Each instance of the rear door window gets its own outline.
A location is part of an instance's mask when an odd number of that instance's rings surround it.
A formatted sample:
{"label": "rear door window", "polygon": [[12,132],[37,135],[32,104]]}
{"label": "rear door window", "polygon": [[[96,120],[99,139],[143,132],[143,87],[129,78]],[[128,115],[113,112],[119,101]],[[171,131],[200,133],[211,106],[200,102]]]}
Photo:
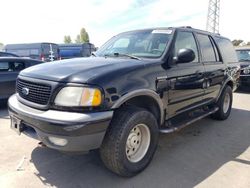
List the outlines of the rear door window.
{"label": "rear door window", "polygon": [[198,34],[197,33],[197,38],[199,42],[200,47],[202,56],[202,61],[205,62],[216,62],[217,60],[215,52],[215,50],[211,41],[208,35]]}

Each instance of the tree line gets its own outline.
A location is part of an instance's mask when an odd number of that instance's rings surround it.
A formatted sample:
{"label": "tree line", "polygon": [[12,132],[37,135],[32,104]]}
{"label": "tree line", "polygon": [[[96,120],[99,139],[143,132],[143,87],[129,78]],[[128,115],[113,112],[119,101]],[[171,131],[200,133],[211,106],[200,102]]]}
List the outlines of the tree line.
{"label": "tree line", "polygon": [[232,44],[235,46],[245,46],[250,45],[250,42],[245,42],[244,40],[240,39],[236,39],[232,41]]}
{"label": "tree line", "polygon": [[[85,28],[83,28],[79,31],[81,32],[76,36],[75,41],[75,43],[83,43],[91,41],[89,40],[89,36],[88,33]],[[65,35],[64,38],[64,43],[66,44],[73,43],[70,35]]]}

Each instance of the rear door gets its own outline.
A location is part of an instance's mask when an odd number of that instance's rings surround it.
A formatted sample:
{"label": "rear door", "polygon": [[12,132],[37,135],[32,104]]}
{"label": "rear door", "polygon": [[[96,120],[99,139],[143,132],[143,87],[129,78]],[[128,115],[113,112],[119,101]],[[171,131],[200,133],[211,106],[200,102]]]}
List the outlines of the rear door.
{"label": "rear door", "polygon": [[206,102],[213,101],[219,95],[220,89],[222,86],[225,75],[226,66],[223,63],[219,53],[218,48],[215,43],[212,37],[208,35],[202,34],[197,34],[197,39],[200,47],[201,53],[201,60],[203,63],[205,67],[205,94],[204,99]]}
{"label": "rear door", "polygon": [[192,32],[186,31],[178,31],[174,44],[173,55],[175,57],[180,49],[188,48],[193,50],[196,57],[193,62],[176,64],[173,62],[171,63],[172,65],[167,74],[170,75],[171,73],[171,89],[169,90],[168,105],[168,111],[169,117],[173,116],[200,105],[203,101],[204,93],[203,85],[204,81],[204,67],[200,60],[198,50],[197,43]]}
{"label": "rear door", "polygon": [[0,61],[0,99],[6,99],[11,95],[15,93],[15,91],[16,79],[20,71],[24,69],[25,68],[25,64],[24,62],[10,61]]}

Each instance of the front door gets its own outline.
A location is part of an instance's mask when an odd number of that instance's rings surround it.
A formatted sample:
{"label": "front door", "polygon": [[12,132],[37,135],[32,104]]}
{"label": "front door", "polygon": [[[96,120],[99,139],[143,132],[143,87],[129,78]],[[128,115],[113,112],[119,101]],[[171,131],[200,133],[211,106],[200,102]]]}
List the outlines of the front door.
{"label": "front door", "polygon": [[196,57],[192,62],[186,63],[179,63],[175,64],[173,59],[171,63],[170,61],[171,68],[167,70],[169,72],[168,75],[171,74],[170,89],[168,95],[168,109],[167,111],[168,115],[168,119],[178,114],[187,110],[195,107],[202,103],[204,98],[204,67],[200,60],[196,41],[192,32],[184,31],[178,31],[175,41],[173,51],[173,56],[176,57],[178,51],[185,48],[192,49],[194,52]]}

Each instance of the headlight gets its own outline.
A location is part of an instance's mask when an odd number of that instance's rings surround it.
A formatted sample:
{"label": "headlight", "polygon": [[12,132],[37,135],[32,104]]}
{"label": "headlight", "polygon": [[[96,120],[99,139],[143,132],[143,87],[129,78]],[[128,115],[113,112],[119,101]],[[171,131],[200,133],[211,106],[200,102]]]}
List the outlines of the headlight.
{"label": "headlight", "polygon": [[250,72],[250,68],[246,68],[244,69],[243,70],[244,75],[245,74],[249,74]]}
{"label": "headlight", "polygon": [[55,102],[56,105],[61,106],[80,106],[89,107],[98,106],[101,104],[102,98],[101,92],[100,90],[96,88],[76,87],[63,87],[57,95],[54,102]]}

